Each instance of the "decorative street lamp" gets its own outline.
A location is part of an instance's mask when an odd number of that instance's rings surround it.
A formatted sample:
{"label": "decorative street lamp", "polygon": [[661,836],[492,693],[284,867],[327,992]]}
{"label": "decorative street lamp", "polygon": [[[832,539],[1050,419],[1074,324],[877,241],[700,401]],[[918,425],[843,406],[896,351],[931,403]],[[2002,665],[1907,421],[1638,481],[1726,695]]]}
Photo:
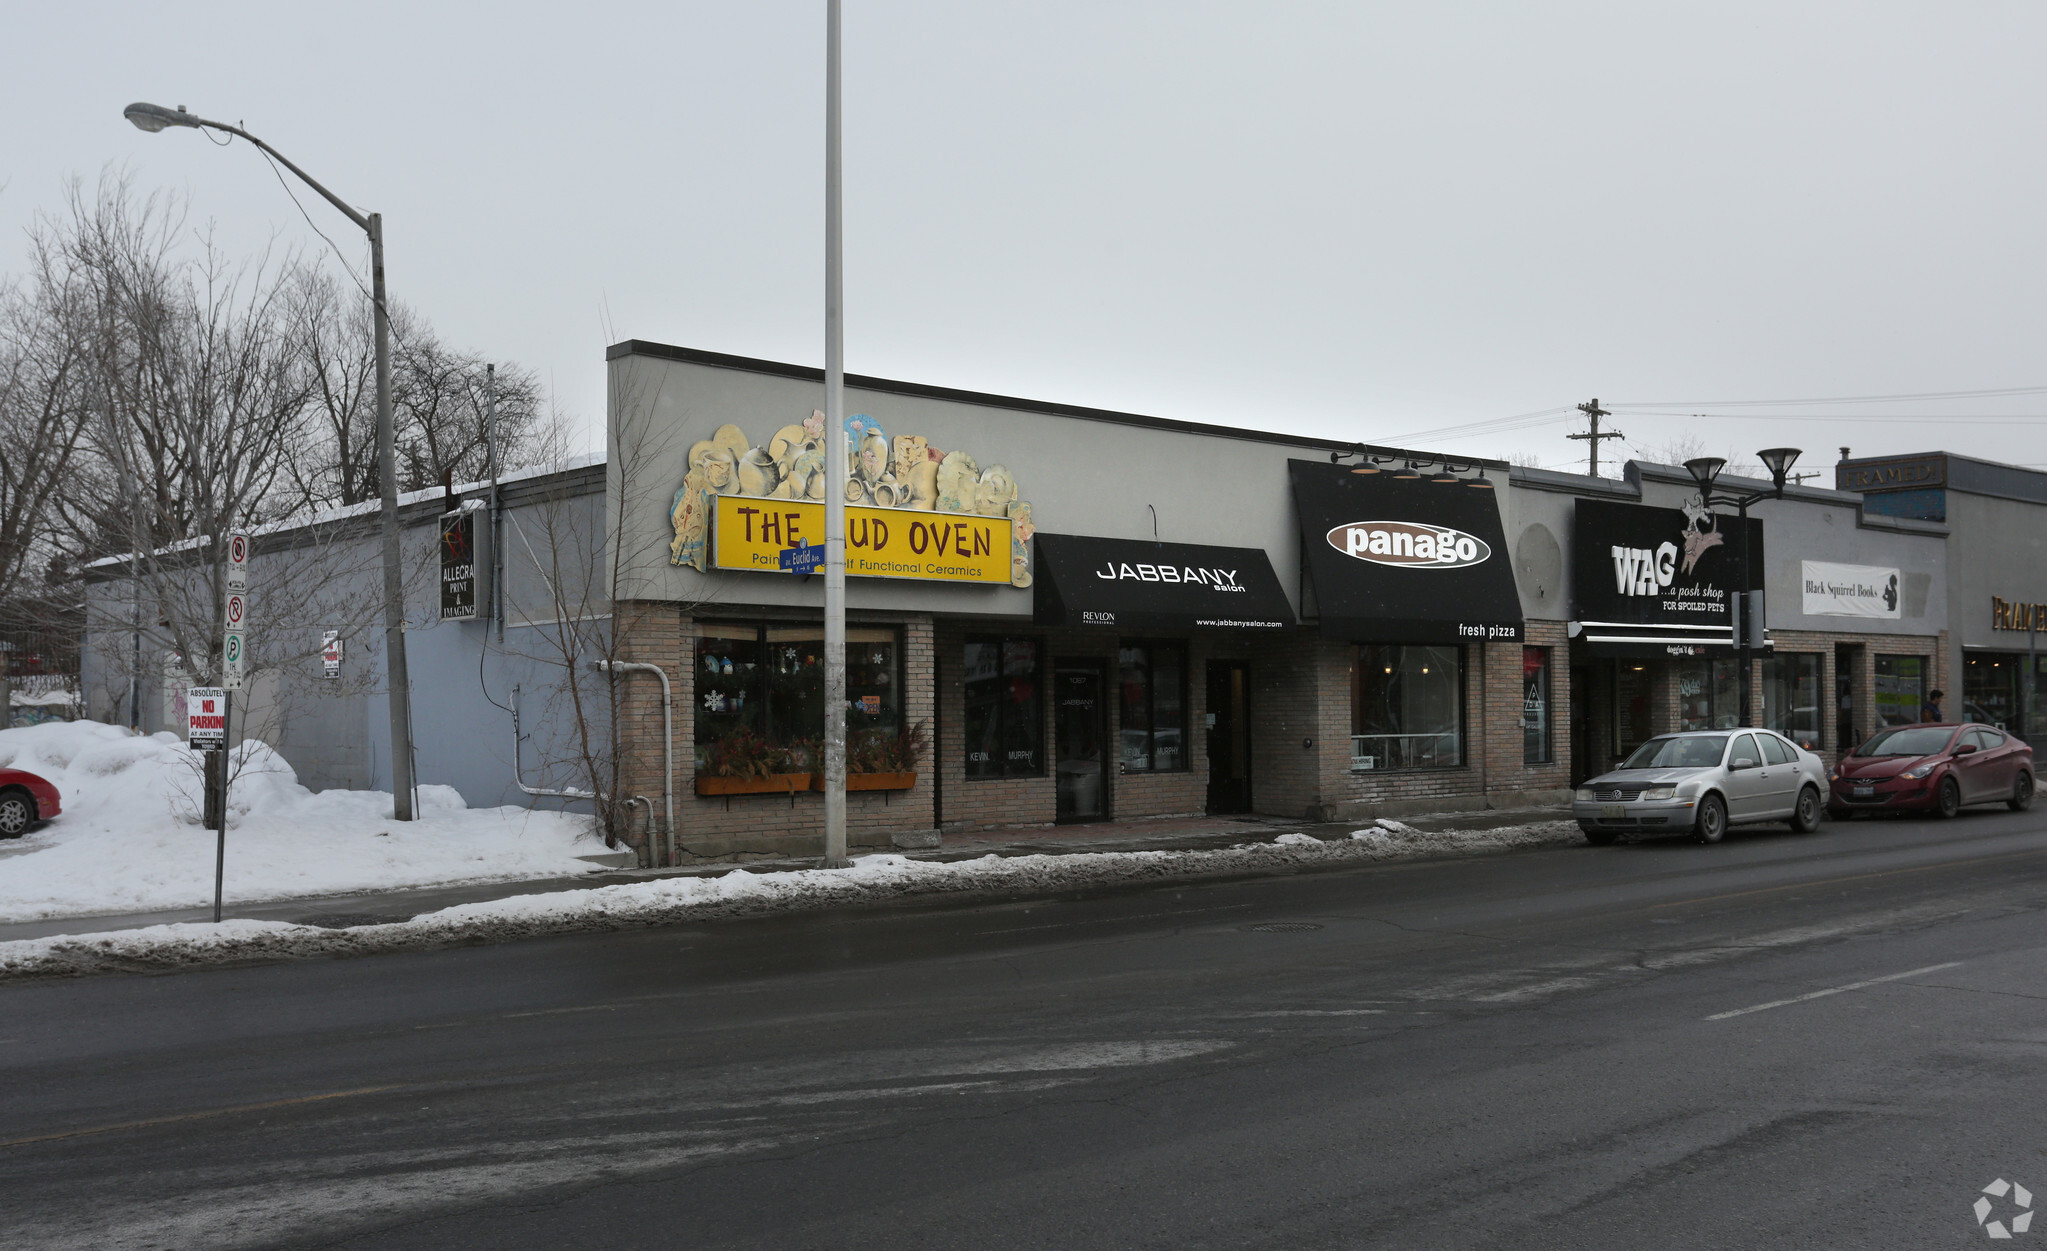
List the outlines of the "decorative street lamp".
{"label": "decorative street lamp", "polygon": [[197,117],[180,106],[174,111],[150,103],[133,103],[124,110],[124,116],[144,132],[157,133],[171,127],[208,128],[242,138],[286,167],[367,234],[371,250],[377,391],[377,435],[382,495],[382,527],[387,671],[392,750],[391,770],[395,819],[413,820],[413,770],[409,707],[409,678],[405,653],[403,583],[399,544],[389,345],[389,320],[385,282],[381,213],[359,213],[275,149],[238,126]]}
{"label": "decorative street lamp", "polygon": [[1685,461],[1685,466],[1699,486],[1702,507],[1729,506],[1737,507],[1741,555],[1739,588],[1734,594],[1732,621],[1739,652],[1741,725],[1752,724],[1753,700],[1752,650],[1754,637],[1745,617],[1752,617],[1759,628],[1764,617],[1749,589],[1752,576],[1747,510],[1754,501],[1783,497],[1789,471],[1801,454],[1801,448],[1769,448],[1757,452],[1758,459],[1771,471],[1773,486],[1766,490],[1714,494],[1716,482],[1727,461],[1720,457],[1703,457]]}

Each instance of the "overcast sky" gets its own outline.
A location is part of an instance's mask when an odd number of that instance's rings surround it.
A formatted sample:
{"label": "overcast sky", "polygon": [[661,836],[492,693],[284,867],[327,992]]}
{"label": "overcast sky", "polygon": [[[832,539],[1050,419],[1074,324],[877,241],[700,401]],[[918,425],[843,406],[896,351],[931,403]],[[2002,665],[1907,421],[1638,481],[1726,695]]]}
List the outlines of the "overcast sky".
{"label": "overcast sky", "polygon": [[[1822,468],[1848,443],[1859,456],[1937,448],[2047,466],[2043,93],[2047,7],[2032,3],[1404,4],[846,1],[847,367],[859,373],[1210,422],[1582,466],[1575,403],[1600,396],[1637,452],[1658,453],[1689,433],[1722,455],[1793,442]],[[0,260],[17,269],[22,229],[76,177],[124,167],[140,187],[177,189],[238,248],[321,244],[256,152],[177,131],[145,136],[120,118],[123,105],[143,99],[245,124],[354,202],[386,214],[391,288],[455,342],[534,367],[593,433],[602,415],[604,346],[631,337],[808,364],[822,362],[823,0],[603,5],[82,3],[11,7],[0,99],[13,123],[0,153]],[[310,196],[306,208],[360,268],[361,236]],[[1784,401],[1935,394],[1948,397],[1816,406]],[[1530,414],[1473,436],[1430,432]]]}

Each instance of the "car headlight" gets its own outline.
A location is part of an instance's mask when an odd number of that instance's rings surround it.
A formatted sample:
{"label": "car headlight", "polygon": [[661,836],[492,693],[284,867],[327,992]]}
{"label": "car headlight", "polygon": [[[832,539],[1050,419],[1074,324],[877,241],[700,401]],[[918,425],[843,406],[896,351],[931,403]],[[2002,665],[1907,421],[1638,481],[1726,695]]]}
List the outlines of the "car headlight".
{"label": "car headlight", "polygon": [[1580,787],[1575,792],[1575,798],[1580,801],[1585,801],[1589,802],[1595,800],[1595,793],[1593,789],[1589,787]]}
{"label": "car headlight", "polygon": [[1899,776],[1906,779],[1922,779],[1926,777],[1938,767],[1940,761],[1932,761],[1901,772]]}
{"label": "car headlight", "polygon": [[1645,789],[1641,794],[1641,800],[1650,802],[1667,801],[1676,797],[1677,790],[1676,786],[1663,786]]}

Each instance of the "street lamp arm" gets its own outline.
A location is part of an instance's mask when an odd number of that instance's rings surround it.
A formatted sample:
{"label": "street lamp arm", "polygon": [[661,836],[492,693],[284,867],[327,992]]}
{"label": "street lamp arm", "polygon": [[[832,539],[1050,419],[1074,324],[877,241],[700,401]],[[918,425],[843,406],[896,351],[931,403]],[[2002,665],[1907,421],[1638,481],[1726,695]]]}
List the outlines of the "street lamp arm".
{"label": "street lamp arm", "polygon": [[214,129],[243,139],[279,162],[366,232],[372,228],[368,217],[340,198],[275,148],[237,125],[203,118],[185,112],[182,107],[174,114],[158,106],[130,105],[125,114],[131,121],[147,129],[161,129],[167,125],[174,125]]}

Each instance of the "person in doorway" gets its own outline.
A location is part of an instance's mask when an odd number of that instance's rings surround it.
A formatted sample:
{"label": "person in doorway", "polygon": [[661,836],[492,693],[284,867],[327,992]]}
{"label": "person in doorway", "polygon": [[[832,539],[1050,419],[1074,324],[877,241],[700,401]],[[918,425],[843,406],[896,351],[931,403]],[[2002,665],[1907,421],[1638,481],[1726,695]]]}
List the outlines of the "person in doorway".
{"label": "person in doorway", "polygon": [[1929,692],[1921,710],[1921,721],[1937,723],[1945,720],[1941,706],[1941,702],[1944,697],[1944,691],[1934,690]]}

